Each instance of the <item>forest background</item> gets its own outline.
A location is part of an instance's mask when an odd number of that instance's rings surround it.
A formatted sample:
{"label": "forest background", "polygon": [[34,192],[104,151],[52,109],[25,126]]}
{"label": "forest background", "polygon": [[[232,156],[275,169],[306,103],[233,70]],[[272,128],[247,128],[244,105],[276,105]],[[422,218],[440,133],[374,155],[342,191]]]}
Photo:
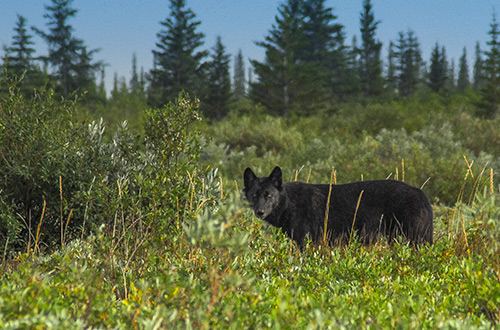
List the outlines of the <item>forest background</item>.
{"label": "forest background", "polygon": [[[212,326],[253,327],[424,326],[487,327],[496,325],[500,317],[500,233],[497,174],[500,169],[499,99],[500,95],[500,29],[493,14],[485,50],[477,43],[472,62],[464,49],[457,66],[447,58],[445,46],[436,44],[429,59],[423,59],[416,31],[400,31],[384,57],[376,35],[378,23],[371,1],[365,0],[360,13],[360,37],[347,42],[341,22],[323,0],[287,0],[278,7],[274,24],[259,45],[265,50],[265,58],[246,68],[243,53],[228,54],[220,36],[212,48],[206,49],[199,22],[184,0],[170,0],[170,15],[160,24],[151,71],[139,71],[134,57],[130,82],[116,76],[110,94],[104,89],[104,63],[97,59],[98,49],[90,49],[74,33],[70,22],[78,13],[69,0],[52,0],[46,7],[46,27],[29,28],[21,15],[13,29],[12,43],[4,48],[0,94],[0,246],[4,247],[0,316],[3,328],[52,324],[109,327]],[[342,247],[313,246],[302,256],[281,234],[255,220],[240,198],[242,169],[249,166],[264,176],[276,165],[283,167],[286,179],[316,182],[347,182],[355,180],[394,178],[424,188],[435,208],[436,245],[414,252],[401,241],[394,249],[382,241],[372,248],[355,243]],[[33,32],[47,42],[48,55],[38,55],[33,47]]]}

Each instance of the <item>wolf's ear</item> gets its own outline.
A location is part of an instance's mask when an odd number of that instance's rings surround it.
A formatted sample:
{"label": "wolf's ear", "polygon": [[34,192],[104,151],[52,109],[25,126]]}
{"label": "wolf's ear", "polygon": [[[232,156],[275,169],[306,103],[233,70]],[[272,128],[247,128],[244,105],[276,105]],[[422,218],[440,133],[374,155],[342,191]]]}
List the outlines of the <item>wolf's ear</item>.
{"label": "wolf's ear", "polygon": [[248,188],[251,184],[251,182],[257,178],[257,177],[252,170],[249,167],[245,169],[244,174],[244,184],[245,188]]}
{"label": "wolf's ear", "polygon": [[279,189],[281,189],[282,183],[282,172],[280,167],[278,166],[276,166],[271,173],[269,177],[274,185]]}

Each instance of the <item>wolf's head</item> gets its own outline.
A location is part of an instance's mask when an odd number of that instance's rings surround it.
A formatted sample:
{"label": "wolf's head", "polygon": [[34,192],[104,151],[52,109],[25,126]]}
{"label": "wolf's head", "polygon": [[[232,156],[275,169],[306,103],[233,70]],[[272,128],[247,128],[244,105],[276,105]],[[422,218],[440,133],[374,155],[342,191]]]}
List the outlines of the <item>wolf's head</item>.
{"label": "wolf's head", "polygon": [[244,192],[247,199],[250,203],[257,217],[264,220],[278,207],[280,200],[280,194],[283,189],[282,186],[282,171],[277,165],[273,170],[269,177],[257,177],[250,168],[246,168],[244,175]]}

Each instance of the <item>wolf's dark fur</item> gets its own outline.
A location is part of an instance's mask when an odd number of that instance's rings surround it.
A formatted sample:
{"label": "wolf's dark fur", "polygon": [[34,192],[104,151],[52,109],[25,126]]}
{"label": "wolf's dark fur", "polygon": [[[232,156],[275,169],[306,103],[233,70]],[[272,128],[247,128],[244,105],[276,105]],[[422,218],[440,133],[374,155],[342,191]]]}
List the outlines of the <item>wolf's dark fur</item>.
{"label": "wolf's dark fur", "polygon": [[[399,181],[389,180],[378,180],[376,181],[366,181],[332,186],[327,227],[327,236],[330,243],[339,240],[345,240],[350,237],[351,227],[355,230],[362,241],[368,243],[380,234],[385,235],[391,242],[397,235],[402,235],[414,245],[425,243],[433,244],[433,214],[431,205],[426,195],[422,190]],[[279,228],[297,243],[298,247],[303,250],[305,238],[308,234],[314,243],[322,240],[325,215],[330,184],[308,184],[300,182],[282,183],[282,170],[276,166],[269,177],[257,177],[251,169],[247,168],[244,173],[244,192],[257,217]],[[361,195],[358,209],[355,208]]]}

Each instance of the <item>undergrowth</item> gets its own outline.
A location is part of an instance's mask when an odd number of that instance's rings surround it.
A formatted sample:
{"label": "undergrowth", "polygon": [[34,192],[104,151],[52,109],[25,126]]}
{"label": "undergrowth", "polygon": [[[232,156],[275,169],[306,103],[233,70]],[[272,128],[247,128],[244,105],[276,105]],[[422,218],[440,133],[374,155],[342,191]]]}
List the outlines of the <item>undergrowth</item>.
{"label": "undergrowth", "polygon": [[[263,116],[232,118],[217,124],[198,125],[197,102],[183,95],[164,108],[145,111],[143,136],[135,136],[124,123],[112,134],[106,134],[105,122],[86,123],[75,115],[73,102],[59,102],[43,92],[31,100],[24,99],[13,90],[0,104],[0,185],[0,240],[3,249],[0,277],[0,329],[90,328],[137,329],[283,328],[287,329],[390,328],[495,328],[500,320],[500,194],[495,176],[498,170],[494,146],[490,153],[474,153],[471,140],[458,139],[456,118],[442,125],[425,123],[431,111],[404,123],[405,127],[388,127],[380,120],[381,130],[349,133],[341,126],[331,128],[323,117],[287,121]],[[414,250],[401,240],[392,245],[383,240],[367,247],[354,240],[347,246],[307,245],[304,254],[278,230],[255,218],[240,193],[242,167],[251,166],[262,171],[278,164],[287,169],[285,178],[326,183],[334,166],[339,181],[391,177],[424,187],[434,204],[435,244]],[[355,119],[366,123],[374,118],[374,113]],[[326,127],[324,133],[319,128],[306,132],[305,127]]]}

